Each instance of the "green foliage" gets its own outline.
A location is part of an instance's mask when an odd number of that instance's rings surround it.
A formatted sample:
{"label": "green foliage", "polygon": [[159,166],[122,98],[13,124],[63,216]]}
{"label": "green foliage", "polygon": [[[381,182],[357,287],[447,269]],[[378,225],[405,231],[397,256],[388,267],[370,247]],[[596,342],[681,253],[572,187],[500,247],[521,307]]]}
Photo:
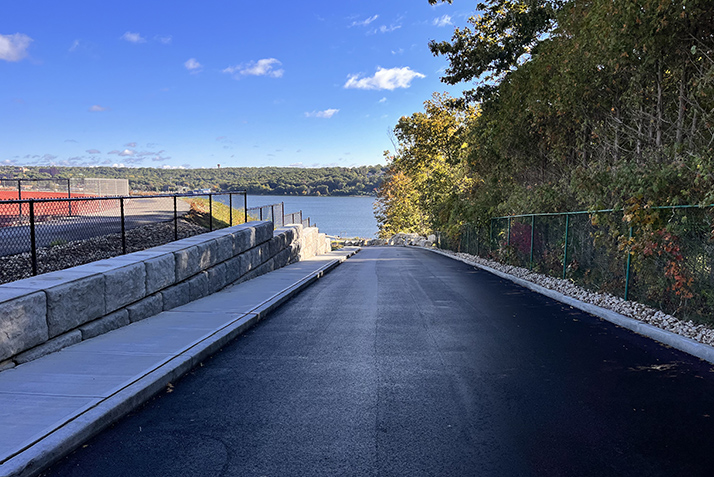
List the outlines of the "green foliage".
{"label": "green foliage", "polygon": [[[244,209],[240,208],[233,208],[231,215],[231,208],[227,205],[214,200],[213,202],[206,198],[194,197],[183,197],[179,199],[188,203],[190,208],[188,214],[184,217],[187,221],[208,229],[212,226],[213,230],[243,223],[244,219]],[[248,221],[257,220],[259,218],[248,215]]]}
{"label": "green foliage", "polygon": [[450,64],[442,81],[449,84],[457,84],[464,81],[478,81],[477,89],[466,93],[467,99],[485,99],[497,91],[493,83],[527,59],[540,40],[554,26],[554,16],[561,2],[557,0],[485,0],[477,6],[478,14],[469,18],[470,27],[456,29],[450,42],[430,42],[429,47],[433,54],[446,56]]}
{"label": "green foliage", "polygon": [[0,178],[47,178],[51,177],[66,178],[92,177],[99,178],[123,178],[129,180],[130,189],[134,191],[161,192],[209,188],[218,191],[245,189],[252,195],[332,195],[336,196],[357,195],[373,195],[381,180],[383,173],[382,166],[365,166],[353,168],[280,168],[276,167],[254,168],[176,169],[89,167],[26,167],[24,172],[13,166],[0,166]]}
{"label": "green foliage", "polygon": [[449,96],[434,94],[431,100],[425,102],[425,112],[401,118],[394,131],[400,147],[394,155],[386,154],[390,165],[378,193],[377,217],[381,236],[385,237],[400,232],[413,232],[423,234],[439,229],[447,232],[462,223],[467,196],[474,179],[462,157],[469,145],[465,142],[470,124],[478,114],[473,107],[455,108]]}

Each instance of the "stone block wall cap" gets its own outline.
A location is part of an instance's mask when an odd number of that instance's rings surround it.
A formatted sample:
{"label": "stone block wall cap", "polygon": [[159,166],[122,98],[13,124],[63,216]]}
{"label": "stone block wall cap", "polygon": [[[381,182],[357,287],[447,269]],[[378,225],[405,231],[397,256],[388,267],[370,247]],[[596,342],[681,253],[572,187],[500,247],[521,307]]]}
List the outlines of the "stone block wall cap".
{"label": "stone block wall cap", "polygon": [[0,303],[10,301],[18,298],[36,293],[42,292],[42,290],[38,290],[34,288],[30,288],[7,286],[12,284],[5,284],[0,286]]}
{"label": "stone block wall cap", "polygon": [[39,275],[11,282],[0,286],[11,288],[20,288],[38,291],[45,290],[52,287],[80,280],[97,275],[101,275],[100,271],[93,271],[83,270],[77,271],[73,268],[69,269],[61,270]]}

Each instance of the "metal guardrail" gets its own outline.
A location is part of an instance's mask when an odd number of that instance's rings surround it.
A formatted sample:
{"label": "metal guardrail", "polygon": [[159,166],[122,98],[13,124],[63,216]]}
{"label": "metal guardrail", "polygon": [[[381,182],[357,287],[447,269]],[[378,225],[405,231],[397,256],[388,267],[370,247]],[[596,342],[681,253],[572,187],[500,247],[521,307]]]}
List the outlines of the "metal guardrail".
{"label": "metal guardrail", "polygon": [[644,303],[679,317],[714,322],[714,205],[704,206],[683,205],[641,208],[633,214],[646,214],[644,221],[621,209],[529,214],[495,217],[485,226],[469,224],[463,226],[458,237],[452,241],[443,234],[438,234],[438,247],[464,252],[568,280],[589,289]]}

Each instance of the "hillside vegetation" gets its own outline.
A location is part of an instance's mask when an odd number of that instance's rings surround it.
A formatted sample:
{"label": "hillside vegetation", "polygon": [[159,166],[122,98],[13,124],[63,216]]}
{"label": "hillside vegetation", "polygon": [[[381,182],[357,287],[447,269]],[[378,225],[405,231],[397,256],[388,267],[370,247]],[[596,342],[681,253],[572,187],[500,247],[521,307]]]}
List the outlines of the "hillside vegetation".
{"label": "hillside vegetation", "polygon": [[337,196],[352,195],[373,195],[382,178],[383,172],[382,166],[367,166],[352,168],[331,167],[327,168],[286,168],[274,167],[252,168],[178,169],[90,167],[27,167],[23,169],[3,165],[0,169],[0,178],[77,178],[84,177],[129,179],[130,190],[163,192],[175,191],[185,188],[190,190],[208,188],[218,191],[245,189],[252,195],[333,195]]}
{"label": "hillside vegetation", "polygon": [[399,149],[386,153],[388,167],[379,194],[381,235],[388,236],[396,232],[444,231],[455,237],[464,223],[486,223],[491,217],[512,214],[622,208],[630,225],[654,232],[667,226],[666,217],[650,208],[655,205],[714,204],[714,8],[709,0],[489,0],[479,3],[479,12],[454,31],[451,41],[430,43],[430,50],[450,62],[441,81],[451,84],[471,83],[473,87],[458,98],[436,93],[424,103],[424,110],[401,118],[394,130]]}

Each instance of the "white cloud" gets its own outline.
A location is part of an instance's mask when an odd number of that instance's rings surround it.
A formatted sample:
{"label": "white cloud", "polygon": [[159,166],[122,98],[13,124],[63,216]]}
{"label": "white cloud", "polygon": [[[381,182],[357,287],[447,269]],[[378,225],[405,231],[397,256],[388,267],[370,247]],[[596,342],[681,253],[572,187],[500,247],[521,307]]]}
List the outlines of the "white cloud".
{"label": "white cloud", "polygon": [[388,33],[396,30],[402,27],[400,26],[402,25],[390,25],[388,28],[386,25],[381,25],[380,27],[369,31],[368,34],[384,33]]}
{"label": "white cloud", "polygon": [[85,151],[89,154],[101,154],[101,151],[100,151],[96,149],[90,149]]}
{"label": "white cloud", "polygon": [[157,152],[153,151],[144,151],[136,153],[136,155],[140,157],[145,156],[158,156],[162,155],[165,151],[166,150],[161,150]]}
{"label": "white cloud", "polygon": [[10,62],[20,61],[27,56],[27,50],[30,44],[33,40],[28,36],[20,33],[9,35],[0,35],[0,60],[4,60]]}
{"label": "white cloud", "polygon": [[224,69],[222,72],[232,74],[236,78],[243,76],[269,76],[275,78],[283,77],[284,69],[277,69],[282,63],[278,60],[274,58],[267,58],[245,64],[238,65]]}
{"label": "white cloud", "polygon": [[393,55],[397,55],[405,53],[403,48],[399,48],[398,50],[392,50],[391,53]]}
{"label": "white cloud", "polygon": [[155,36],[155,40],[165,45],[168,45],[172,43],[172,35],[158,36],[159,35]]}
{"label": "white cloud", "polygon": [[136,151],[129,149],[125,149],[121,151],[117,150],[114,150],[107,153],[108,154],[118,155],[122,157],[132,157],[136,155]]}
{"label": "white cloud", "polygon": [[192,73],[197,73],[201,71],[203,67],[195,58],[191,58],[184,63],[185,68],[191,72]]}
{"label": "white cloud", "polygon": [[371,23],[378,19],[379,15],[375,15],[364,20],[360,21],[353,21],[350,25],[350,27],[359,26],[367,26]]}
{"label": "white cloud", "polygon": [[382,98],[377,102],[382,103],[384,103],[388,100],[386,99],[388,98],[384,97]]}
{"label": "white cloud", "polygon": [[297,163],[292,163],[288,165],[288,167],[292,167],[303,168],[304,166],[303,162],[295,162]]}
{"label": "white cloud", "polygon": [[330,118],[340,111],[338,110],[340,109],[327,109],[323,111],[319,111],[307,112],[305,114],[306,117],[325,118]]}
{"label": "white cloud", "polygon": [[101,112],[109,110],[109,108],[98,105],[92,105],[88,110],[88,111],[93,112]]}
{"label": "white cloud", "polygon": [[379,67],[374,76],[361,78],[360,75],[350,75],[343,88],[350,89],[381,90],[393,90],[397,88],[409,88],[413,79],[418,78],[424,78],[426,75],[413,71],[408,67],[387,69]]}
{"label": "white cloud", "polygon": [[138,145],[137,144],[136,142],[130,142],[126,144],[125,143],[125,147],[129,147],[134,148]]}
{"label": "white cloud", "polygon": [[452,25],[452,21],[451,23],[452,17],[450,16],[445,14],[444,16],[438,17],[433,20],[432,24],[438,27],[443,27],[447,26]]}
{"label": "white cloud", "polygon": [[123,35],[120,38],[129,42],[137,44],[146,42],[145,38],[141,37],[142,36],[138,33],[130,32],[128,31]]}
{"label": "white cloud", "polygon": [[69,50],[71,52],[73,52],[79,48],[81,43],[80,42],[78,39],[73,41],[72,45]]}

